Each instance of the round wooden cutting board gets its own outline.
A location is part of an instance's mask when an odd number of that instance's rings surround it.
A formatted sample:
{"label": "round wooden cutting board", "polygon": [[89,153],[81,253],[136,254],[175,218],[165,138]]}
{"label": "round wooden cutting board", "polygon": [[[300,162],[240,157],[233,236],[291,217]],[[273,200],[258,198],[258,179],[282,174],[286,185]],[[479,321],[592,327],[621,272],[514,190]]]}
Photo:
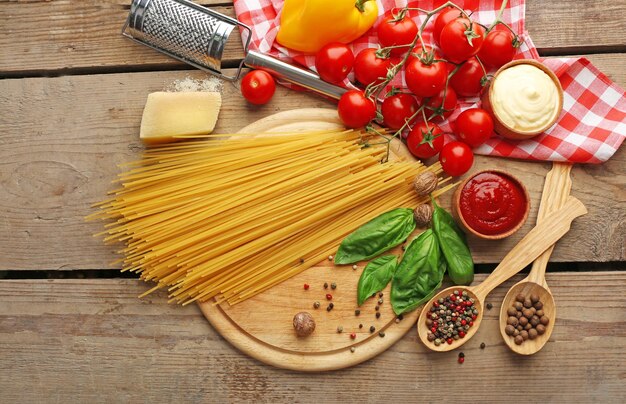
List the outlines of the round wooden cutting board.
{"label": "round wooden cutting board", "polygon": [[[335,370],[358,364],[383,352],[401,338],[415,323],[419,314],[419,310],[406,314],[402,320],[397,322],[389,301],[389,285],[383,292],[380,318],[376,318],[375,306],[379,297],[369,299],[360,308],[360,315],[354,314],[357,308],[356,289],[364,264],[353,270],[353,266],[335,266],[331,260],[325,260],[294,277],[285,281],[269,290],[234,306],[216,305],[211,301],[199,304],[203,314],[222,336],[243,352],[265,363],[283,368],[301,371],[316,371]],[[273,133],[335,129],[343,128],[337,117],[336,109],[298,109],[279,113],[258,121],[242,129],[238,133]],[[293,316],[300,311],[306,311],[312,314],[316,322],[316,328],[313,334],[305,338],[297,338],[292,325]],[[396,156],[407,156],[406,148],[399,141],[392,144],[392,151]],[[334,307],[330,312],[326,310],[329,302],[326,298],[327,293],[331,293]],[[313,306],[316,301],[321,303],[317,310]],[[330,286],[334,282],[337,288],[332,290]],[[356,339],[351,339],[351,333],[356,333]],[[304,284],[308,284],[310,289],[304,290]],[[343,327],[343,332],[338,333],[338,327]],[[328,290],[323,287],[324,283],[328,283]],[[375,331],[370,332],[370,327],[375,327]]]}

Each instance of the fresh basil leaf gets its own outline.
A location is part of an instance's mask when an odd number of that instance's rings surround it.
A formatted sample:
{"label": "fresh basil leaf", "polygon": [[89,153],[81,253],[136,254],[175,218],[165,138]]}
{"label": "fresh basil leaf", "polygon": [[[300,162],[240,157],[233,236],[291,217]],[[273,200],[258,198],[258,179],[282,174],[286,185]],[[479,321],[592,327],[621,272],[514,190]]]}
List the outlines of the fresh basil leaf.
{"label": "fresh basil leaf", "polygon": [[402,243],[415,229],[416,225],[413,216],[413,210],[408,208],[398,208],[393,210],[383,213],[365,224],[346,237],[342,242],[335,256],[335,264],[349,264],[372,258]]}
{"label": "fresh basil leaf", "polygon": [[438,242],[432,229],[428,229],[410,242],[392,278],[391,295],[391,304],[396,315],[411,311],[415,309],[433,296],[440,287],[442,282],[446,267],[442,259]]}
{"label": "fresh basil leaf", "polygon": [[397,258],[393,255],[386,255],[377,258],[368,263],[361,275],[358,283],[357,292],[357,300],[358,306],[361,306],[372,294],[382,290],[385,288],[391,279],[395,271],[397,264]]}
{"label": "fresh basil leaf", "polygon": [[433,230],[439,242],[444,257],[447,263],[448,273],[452,281],[458,285],[462,284],[467,285],[473,281],[474,275],[474,263],[464,234],[458,226],[451,215],[445,210],[437,205],[433,199],[434,210],[432,220]]}

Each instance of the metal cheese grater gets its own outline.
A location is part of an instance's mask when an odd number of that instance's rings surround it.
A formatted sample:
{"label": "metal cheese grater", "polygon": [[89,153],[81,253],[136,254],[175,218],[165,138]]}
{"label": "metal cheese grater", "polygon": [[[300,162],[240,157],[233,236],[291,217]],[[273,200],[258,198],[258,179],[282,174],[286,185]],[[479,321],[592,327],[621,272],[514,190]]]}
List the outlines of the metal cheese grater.
{"label": "metal cheese grater", "polygon": [[[327,96],[337,99],[347,90],[340,87],[324,82],[313,72],[298,68],[266,55],[248,49],[251,35],[250,27],[232,18],[185,0],[133,0],[128,17],[122,31],[123,35],[133,40],[179,60],[233,82],[239,78],[243,65],[253,68],[266,70],[279,79],[283,79]],[[235,75],[227,76],[221,73],[221,60],[225,45],[233,29],[238,26],[249,33],[244,47],[245,57],[239,66]]]}

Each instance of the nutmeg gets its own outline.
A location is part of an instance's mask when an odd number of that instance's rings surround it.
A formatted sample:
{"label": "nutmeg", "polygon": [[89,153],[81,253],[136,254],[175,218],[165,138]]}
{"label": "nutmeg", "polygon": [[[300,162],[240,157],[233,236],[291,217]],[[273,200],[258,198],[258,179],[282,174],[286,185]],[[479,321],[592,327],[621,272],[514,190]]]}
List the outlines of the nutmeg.
{"label": "nutmeg", "polygon": [[432,219],[433,211],[433,207],[429,204],[421,204],[414,209],[414,217],[417,227],[423,228],[428,227]]}
{"label": "nutmeg", "polygon": [[295,330],[298,337],[305,337],[311,334],[315,329],[316,324],[313,318],[310,313],[306,312],[299,312],[294,316],[293,321],[293,326]]}
{"label": "nutmeg", "polygon": [[425,196],[429,194],[434,191],[438,184],[438,178],[436,174],[431,171],[426,171],[415,177],[414,182],[414,188],[416,192],[419,196]]}

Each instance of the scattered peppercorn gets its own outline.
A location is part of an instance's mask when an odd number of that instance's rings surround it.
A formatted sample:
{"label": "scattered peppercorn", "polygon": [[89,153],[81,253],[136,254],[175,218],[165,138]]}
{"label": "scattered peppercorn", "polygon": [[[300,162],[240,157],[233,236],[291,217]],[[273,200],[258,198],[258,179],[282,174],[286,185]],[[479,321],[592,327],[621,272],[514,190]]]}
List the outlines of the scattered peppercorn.
{"label": "scattered peppercorn", "polygon": [[480,345],[480,349],[485,349],[486,345],[483,341]]}
{"label": "scattered peppercorn", "polygon": [[385,338],[385,333],[382,331],[379,332],[379,337],[383,338],[384,336]]}
{"label": "scattered peppercorn", "polygon": [[369,330],[370,330],[370,334],[371,333],[375,332],[376,328],[373,326],[371,326]]}
{"label": "scattered peppercorn", "polygon": [[459,357],[458,359],[458,363],[461,364],[463,364],[465,359],[464,357]]}
{"label": "scattered peppercorn", "polygon": [[320,307],[320,303],[319,301],[315,301],[313,305],[315,309],[318,309]]}
{"label": "scattered peppercorn", "polygon": [[326,294],[326,299],[328,300],[332,300],[333,296],[332,298],[332,294]]}
{"label": "scattered peppercorn", "polygon": [[338,326],[337,329],[337,333],[342,333],[343,331],[343,326]]}
{"label": "scattered peppercorn", "polygon": [[350,334],[350,338],[354,340],[355,338],[356,340],[356,332],[355,334],[354,332]]}
{"label": "scattered peppercorn", "polygon": [[353,345],[351,348],[350,346],[350,350],[353,354],[354,353],[356,349]]}
{"label": "scattered peppercorn", "polygon": [[352,267],[353,270],[356,270],[358,267],[355,263]]}
{"label": "scattered peppercorn", "polygon": [[486,306],[487,309],[490,310],[492,309],[493,305],[491,303],[487,303]]}
{"label": "scattered peppercorn", "polygon": [[380,318],[381,314],[382,313],[378,312],[377,311],[376,316],[377,319]]}
{"label": "scattered peppercorn", "polygon": [[326,281],[323,286],[325,290],[326,289],[327,289],[329,285],[328,284]]}
{"label": "scattered peppercorn", "polygon": [[331,286],[331,290],[332,288],[333,290],[337,288],[337,284],[334,282],[332,282],[330,286]]}
{"label": "scattered peppercorn", "polygon": [[355,312],[355,316],[359,316],[361,312],[360,309],[356,309]]}
{"label": "scattered peppercorn", "polygon": [[334,308],[334,304],[331,302],[332,303],[328,303],[330,304],[328,305],[326,310],[329,312]]}
{"label": "scattered peppercorn", "polygon": [[382,298],[384,296],[383,292],[379,292],[378,294],[379,298]]}
{"label": "scattered peppercorn", "polygon": [[380,305],[384,304],[383,303],[383,299],[381,298],[379,298],[378,303]]}
{"label": "scattered peppercorn", "polygon": [[334,257],[331,255],[329,255],[328,258],[329,261],[332,261]]}
{"label": "scattered peppercorn", "polygon": [[359,329],[362,329],[363,328],[363,324],[359,324]]}
{"label": "scattered peppercorn", "polygon": [[303,287],[304,287],[304,290],[309,290],[309,286],[310,288],[309,284],[305,283]]}
{"label": "scattered peppercorn", "polygon": [[379,311],[380,306],[379,308],[378,304],[376,307],[375,305],[375,311]]}
{"label": "scattered peppercorn", "polygon": [[460,352],[458,355],[459,358],[464,358],[465,356],[463,352]]}

